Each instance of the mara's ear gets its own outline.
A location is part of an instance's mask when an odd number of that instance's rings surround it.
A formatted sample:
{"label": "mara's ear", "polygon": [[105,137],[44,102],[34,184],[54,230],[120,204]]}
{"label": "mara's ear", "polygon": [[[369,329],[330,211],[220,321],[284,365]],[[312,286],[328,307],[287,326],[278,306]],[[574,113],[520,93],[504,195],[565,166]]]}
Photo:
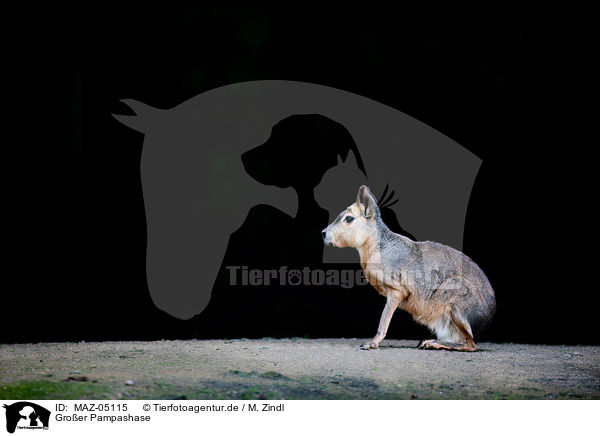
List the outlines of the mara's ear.
{"label": "mara's ear", "polygon": [[363,185],[359,189],[356,202],[362,212],[364,217],[368,219],[374,215],[377,208],[377,202],[375,198],[367,186]]}
{"label": "mara's ear", "polygon": [[127,99],[119,100],[130,108],[135,112],[135,115],[126,115],[112,114],[114,118],[121,122],[123,124],[133,129],[142,133],[146,133],[147,126],[151,126],[152,124],[157,118],[162,110],[160,109],[154,108],[138,101]]}

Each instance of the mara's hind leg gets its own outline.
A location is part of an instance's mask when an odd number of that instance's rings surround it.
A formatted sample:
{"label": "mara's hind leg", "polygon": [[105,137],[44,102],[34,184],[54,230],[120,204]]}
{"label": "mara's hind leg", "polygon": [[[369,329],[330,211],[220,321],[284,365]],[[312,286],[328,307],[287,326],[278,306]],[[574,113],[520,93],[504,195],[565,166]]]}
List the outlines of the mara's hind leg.
{"label": "mara's hind leg", "polygon": [[465,342],[460,349],[462,351],[476,351],[477,349],[473,339],[472,330],[469,323],[464,318],[462,315],[453,310],[451,313],[452,320],[455,325],[463,337]]}
{"label": "mara's hind leg", "polygon": [[[439,350],[462,351],[472,352],[477,350],[469,323],[464,318],[457,310],[452,309],[447,320],[448,324],[438,332],[438,339],[423,340],[418,344],[418,348],[423,349]],[[455,339],[460,339],[460,343],[455,342]]]}

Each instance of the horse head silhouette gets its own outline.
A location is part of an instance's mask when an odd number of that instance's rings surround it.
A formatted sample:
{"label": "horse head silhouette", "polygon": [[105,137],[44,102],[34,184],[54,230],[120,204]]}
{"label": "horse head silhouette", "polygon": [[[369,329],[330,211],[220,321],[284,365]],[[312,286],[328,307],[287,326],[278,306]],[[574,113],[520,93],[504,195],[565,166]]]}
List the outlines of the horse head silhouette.
{"label": "horse head silhouette", "polygon": [[[277,186],[268,176],[269,171],[288,171],[284,167],[255,172],[245,169],[253,154],[269,155],[281,148],[289,155],[297,145],[292,141],[270,141],[268,153],[250,151],[265,144],[272,134],[277,135],[275,126],[286,118],[300,114],[319,114],[346,128],[357,148],[351,154],[357,165],[359,155],[369,175],[369,186],[376,192],[382,192],[388,182],[402,201],[391,207],[403,206],[400,215],[404,225],[417,237],[437,240],[460,249],[467,203],[480,162],[477,157],[435,130],[394,109],[360,96],[340,90],[308,83],[284,81],[255,81],[235,84],[207,91],[171,109],[158,109],[133,100],[123,100],[136,115],[114,115],[120,122],[144,135],[140,168],[147,227],[146,273],[149,291],[156,306],[177,318],[186,319],[202,312],[210,300],[211,292],[230,235],[242,224],[249,209],[258,204],[270,204],[293,217],[297,214],[300,193],[320,182],[313,180],[304,188],[295,182]],[[356,191],[357,186],[341,180],[331,188],[343,198]],[[336,165],[335,155],[327,164],[329,168]],[[313,165],[323,164],[316,155]]]}

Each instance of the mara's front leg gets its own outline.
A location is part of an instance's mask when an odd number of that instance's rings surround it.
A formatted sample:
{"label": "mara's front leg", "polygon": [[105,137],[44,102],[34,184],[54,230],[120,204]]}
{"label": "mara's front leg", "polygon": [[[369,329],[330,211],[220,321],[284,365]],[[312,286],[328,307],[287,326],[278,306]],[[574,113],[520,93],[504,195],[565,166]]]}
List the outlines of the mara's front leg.
{"label": "mara's front leg", "polygon": [[371,341],[361,345],[360,348],[364,350],[372,349],[376,349],[385,337],[394,312],[397,308],[401,300],[401,294],[392,291],[387,293],[387,300],[379,324],[377,333]]}

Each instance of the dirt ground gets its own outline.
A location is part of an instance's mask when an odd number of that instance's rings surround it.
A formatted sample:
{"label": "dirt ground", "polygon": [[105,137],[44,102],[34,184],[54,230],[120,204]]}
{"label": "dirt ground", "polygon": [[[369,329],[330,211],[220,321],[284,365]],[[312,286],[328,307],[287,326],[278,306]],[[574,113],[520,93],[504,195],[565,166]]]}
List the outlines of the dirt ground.
{"label": "dirt ground", "polygon": [[135,342],[0,344],[0,399],[505,399],[600,399],[600,346],[560,346],[480,343],[480,351],[474,353],[416,350],[417,341],[386,339],[378,350],[359,351],[360,339],[266,339],[203,340]]}

